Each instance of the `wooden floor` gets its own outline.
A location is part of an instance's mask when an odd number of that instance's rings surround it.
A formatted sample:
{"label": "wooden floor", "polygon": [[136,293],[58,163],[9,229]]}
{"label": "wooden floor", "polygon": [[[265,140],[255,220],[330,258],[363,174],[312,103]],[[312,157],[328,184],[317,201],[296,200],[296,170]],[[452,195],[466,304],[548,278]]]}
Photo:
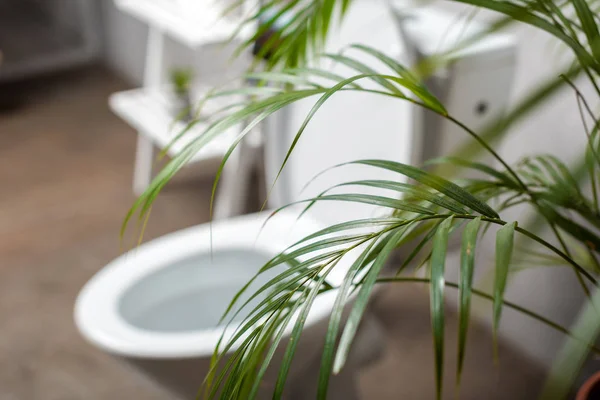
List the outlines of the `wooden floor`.
{"label": "wooden floor", "polygon": [[[119,231],[120,223],[134,199],[130,189],[135,140],[135,133],[107,110],[107,97],[111,92],[125,88],[126,84],[100,68],[93,68],[29,86],[22,107],[0,113],[0,400],[28,400],[173,399],[148,380],[82,340],[72,322],[72,307],[79,289],[97,271],[120,252]],[[374,307],[386,327],[388,346],[384,358],[367,370],[361,378],[364,399],[434,399],[432,341],[430,336],[427,293],[417,286],[389,287]],[[492,366],[490,335],[482,328],[473,326],[460,399],[534,399],[542,375],[539,370],[508,348],[503,349],[500,367]],[[188,170],[167,187],[156,203],[147,230],[147,239],[207,220],[210,182],[200,180],[194,170]],[[446,399],[454,398],[453,377],[456,318],[450,313],[448,323]],[[23,97],[23,91],[13,88],[14,94]]]}

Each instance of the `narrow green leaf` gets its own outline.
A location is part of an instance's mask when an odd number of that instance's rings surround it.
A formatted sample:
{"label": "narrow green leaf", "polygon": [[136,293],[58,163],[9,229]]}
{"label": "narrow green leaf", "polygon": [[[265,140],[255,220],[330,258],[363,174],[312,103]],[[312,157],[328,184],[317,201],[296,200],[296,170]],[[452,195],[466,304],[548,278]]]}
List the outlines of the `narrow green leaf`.
{"label": "narrow green leaf", "polygon": [[307,203],[311,203],[309,206],[318,201],[339,201],[360,203],[406,211],[418,214],[429,215],[435,215],[435,213],[428,208],[422,207],[412,203],[394,198],[382,196],[363,194],[336,194],[332,195],[323,195],[318,197],[310,198],[294,202],[281,207],[275,211],[275,213],[298,204]]}
{"label": "narrow green leaf", "polygon": [[335,351],[335,343],[337,339],[345,303],[348,295],[352,286],[353,280],[357,272],[366,264],[367,258],[371,252],[377,241],[373,240],[354,262],[351,266],[346,274],[337,294],[332,310],[326,335],[321,362],[317,392],[317,400],[326,400],[329,378],[332,371],[333,359]]}
{"label": "narrow green leaf", "polygon": [[517,223],[513,222],[504,226],[498,230],[496,237],[496,262],[495,269],[494,292],[493,321],[494,360],[498,360],[497,346],[497,335],[501,314],[508,274],[512,256],[514,243],[514,233]]}
{"label": "narrow green leaf", "polygon": [[294,355],[307,318],[313,303],[316,298],[322,283],[323,283],[328,273],[334,268],[338,261],[334,261],[327,269],[309,292],[305,300],[289,338],[288,345],[284,354],[282,362],[279,368],[279,372],[274,391],[273,399],[280,399],[283,393],[284,388]]}
{"label": "narrow green leaf", "polygon": [[425,162],[425,166],[449,163],[455,165],[479,171],[494,177],[503,183],[510,187],[515,188],[519,187],[517,183],[508,175],[493,168],[485,164],[480,163],[462,159],[457,157],[448,156],[444,157],[441,157],[429,160]]}
{"label": "narrow green leaf", "polygon": [[[253,328],[259,323],[271,314],[282,308],[284,308],[288,305],[289,299],[289,295],[286,295],[273,300],[265,307],[259,310],[255,310],[251,313],[239,324],[234,333],[221,350],[220,347],[222,336],[215,350],[214,361],[215,365],[220,361],[223,355],[227,354],[240,339],[244,338],[248,331]],[[289,291],[292,293],[297,289]],[[223,329],[223,334],[226,332]],[[298,285],[299,288],[302,285]]]}
{"label": "narrow green leaf", "polygon": [[403,263],[397,271],[396,276],[398,276],[414,259],[424,247],[428,243],[430,242],[442,221],[440,221],[435,223],[435,224],[427,233],[416,246],[415,246],[411,252],[406,258]]}
{"label": "narrow green leaf", "polygon": [[301,86],[306,85],[311,86],[317,88],[323,88],[323,86],[314,83],[309,80],[302,77],[298,75],[291,74],[283,72],[277,72],[269,71],[267,72],[252,72],[245,75],[246,79],[255,79],[264,82],[277,83],[290,84],[295,86],[297,85]]}
{"label": "narrow green leaf", "polygon": [[431,174],[419,169],[402,163],[384,160],[360,160],[347,163],[340,165],[355,164],[359,164],[368,165],[393,171],[402,174],[436,190],[463,205],[490,218],[499,218],[499,216],[492,208],[457,185],[441,177]]}
{"label": "narrow green leaf", "polygon": [[332,19],[334,7],[337,1],[334,0],[324,0],[322,3],[322,9],[321,14],[322,18],[322,22],[320,31],[322,40],[326,40],[329,29],[330,23]]}
{"label": "narrow green leaf", "polygon": [[381,52],[377,50],[367,46],[359,44],[354,44],[349,47],[360,50],[373,56],[396,72],[402,79],[401,80],[391,79],[408,89],[425,103],[429,107],[446,116],[447,111],[443,105],[419,80],[414,74],[395,60]]}
{"label": "narrow green leaf", "polygon": [[[211,387],[206,386],[207,393],[206,398],[210,399],[214,398],[218,389],[227,375],[228,372],[235,368],[236,365],[240,362],[246,348],[251,344],[255,337],[259,334],[260,328],[256,328],[251,331],[248,336],[236,351],[231,356],[227,361],[215,381],[213,379],[216,372],[216,365],[212,366],[209,372]],[[197,398],[201,397],[199,392]],[[209,381],[205,380],[206,384]]]}
{"label": "narrow green leaf", "polygon": [[[252,279],[247,282],[236,294],[225,311],[224,316],[227,315],[238,301],[242,294],[246,292],[249,287],[259,275],[281,264],[287,263],[304,255],[323,250],[329,248],[351,243],[363,239],[370,237],[370,235],[364,234],[347,235],[331,237],[320,240],[289,252],[285,252],[276,256],[265,264]],[[320,253],[317,257],[307,260],[292,268],[293,271],[300,271],[304,268],[312,265],[326,255]],[[244,305],[260,293],[254,293]],[[284,276],[289,272],[283,272]],[[268,289],[266,288],[264,284],[264,290]]]}
{"label": "narrow green leaf", "polygon": [[251,400],[255,399],[258,393],[262,379],[267,370],[270,363],[280,343],[287,326],[301,304],[301,301],[296,301],[283,322],[282,322],[277,334],[273,337],[271,346],[269,350],[265,356],[262,364],[260,369],[257,374],[255,379],[248,399]]}
{"label": "narrow green leaf", "polygon": [[527,8],[507,1],[481,0],[456,0],[456,1],[499,12],[520,21],[546,31],[565,43],[572,49],[577,56],[580,62],[584,66],[594,68],[598,73],[600,70],[600,64],[596,63],[594,57],[588,53],[584,47],[577,41],[558,28],[551,22],[535,14]]}
{"label": "narrow green leaf", "polygon": [[600,58],[600,35],[594,13],[590,9],[586,0],[573,0],[572,3],[581,22],[582,27],[587,39],[593,55],[598,61]]}
{"label": "narrow green leaf", "polygon": [[[346,78],[338,74],[325,70],[317,68],[305,67],[300,67],[294,68],[285,69],[284,72],[291,74],[315,76],[327,79],[336,82],[342,81]],[[361,90],[361,86],[355,83],[348,85],[350,86]]]}
{"label": "narrow green leaf", "polygon": [[404,97],[403,92],[395,85],[390,82],[375,70],[361,62],[360,62],[349,57],[337,54],[325,54],[325,57],[329,58],[335,61],[345,65],[368,77],[372,80],[388,90],[393,93],[395,93]]}
{"label": "narrow green leaf", "polygon": [[353,48],[358,49],[369,54],[373,56],[388,66],[400,76],[416,84],[420,84],[420,82],[416,75],[415,75],[397,61],[378,50],[371,47],[360,44],[353,44],[349,47]]}
{"label": "narrow green leaf", "polygon": [[324,228],[306,237],[293,245],[293,247],[302,243],[318,237],[328,235],[332,233],[336,233],[347,230],[378,227],[392,225],[401,225],[407,222],[403,219],[398,218],[391,216],[393,217],[377,218],[369,218],[344,222]]}
{"label": "narrow green leaf", "polygon": [[461,260],[459,290],[459,323],[458,346],[457,369],[456,380],[457,388],[460,387],[461,376],[463,367],[466,349],[468,328],[469,328],[471,303],[472,290],[476,243],[481,222],[481,218],[479,217],[467,224],[463,233],[461,251]]}
{"label": "narrow green leaf", "polygon": [[357,331],[359,324],[367,305],[371,292],[379,274],[391,252],[404,233],[403,227],[395,229],[387,242],[379,254],[370,268],[362,285],[356,297],[356,299],[348,318],[338,346],[334,363],[333,370],[335,374],[339,373],[343,367],[348,356],[352,342]]}
{"label": "narrow green leaf", "polygon": [[[255,305],[252,313],[260,312],[261,308],[265,307],[281,294],[284,294],[294,290],[298,286],[299,282],[309,279],[315,276],[315,269],[306,268],[306,265],[302,265],[295,271],[292,269],[288,270],[283,273],[276,276],[258,290],[252,294],[250,298],[244,302],[234,314],[229,318],[229,322],[234,321],[238,315],[242,312],[249,303],[262,293],[270,289],[268,296]],[[331,256],[326,257],[314,257],[326,259],[331,258]],[[314,258],[313,260],[312,258],[310,264],[315,264]]]}
{"label": "narrow green leaf", "polygon": [[587,247],[596,252],[600,252],[600,238],[596,234],[580,224],[571,219],[568,219],[563,216],[550,207],[542,204],[537,207],[538,209],[550,222],[554,223],[563,230],[586,245]]}
{"label": "narrow green leaf", "polygon": [[340,15],[343,17],[346,13],[350,6],[351,2],[351,0],[341,0],[341,4],[342,3]]}
{"label": "narrow green leaf", "polygon": [[420,187],[395,181],[383,180],[361,180],[342,183],[327,189],[327,191],[346,186],[365,186],[396,191],[405,193],[411,196],[409,200],[403,200],[405,201],[413,203],[413,199],[417,199],[426,201],[444,208],[450,211],[460,214],[468,214],[468,212],[457,203],[446,198],[434,194]]}
{"label": "narrow green leaf", "polygon": [[433,245],[430,263],[431,269],[430,299],[432,328],[434,344],[435,362],[436,398],[441,400],[442,391],[444,348],[444,317],[445,313],[444,309],[445,265],[449,231],[452,224],[452,216],[442,222],[437,229],[433,239]]}
{"label": "narrow green leaf", "polygon": [[370,76],[366,74],[361,75],[357,75],[340,82],[325,92],[313,106],[303,122],[291,143],[285,157],[272,185],[274,185],[288,161],[300,138],[306,127],[315,114],[329,97],[330,97],[344,87],[349,85],[359,80]]}
{"label": "narrow green leaf", "polygon": [[545,400],[566,399],[573,388],[574,384],[591,348],[593,347],[600,333],[600,316],[598,312],[600,309],[600,288],[595,288],[592,296],[585,303],[576,320],[572,330],[572,334],[567,340],[560,350],[557,357],[553,364],[541,394],[540,400]]}

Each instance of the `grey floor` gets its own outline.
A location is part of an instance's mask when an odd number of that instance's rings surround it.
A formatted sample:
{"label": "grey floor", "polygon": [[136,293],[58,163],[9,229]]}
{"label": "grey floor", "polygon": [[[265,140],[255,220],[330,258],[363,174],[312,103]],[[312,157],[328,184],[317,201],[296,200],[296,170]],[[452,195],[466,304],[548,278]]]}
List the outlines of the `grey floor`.
{"label": "grey floor", "polygon": [[[135,134],[131,129],[110,113],[107,107],[107,95],[127,86],[101,67],[48,80],[29,91],[22,106],[9,111],[0,112],[0,325],[0,400],[140,399],[159,400],[173,398],[139,374],[83,341],[75,329],[72,318],[73,303],[80,288],[98,269],[120,253],[119,226],[134,198],[130,190]],[[386,328],[387,348],[384,357],[361,375],[360,384],[364,399],[434,399],[433,359],[427,293],[422,286],[389,286],[373,306]],[[543,375],[537,367],[508,347],[502,345],[500,365],[493,366],[490,333],[478,326],[472,326],[460,399],[534,399]],[[146,239],[207,220],[210,183],[199,178],[198,170],[189,169],[175,179],[165,190],[154,207],[147,231]],[[454,398],[454,374],[457,318],[450,313],[447,319],[447,340],[445,398]],[[0,88],[6,105],[12,93]],[[23,90],[13,88],[13,94],[23,96]]]}

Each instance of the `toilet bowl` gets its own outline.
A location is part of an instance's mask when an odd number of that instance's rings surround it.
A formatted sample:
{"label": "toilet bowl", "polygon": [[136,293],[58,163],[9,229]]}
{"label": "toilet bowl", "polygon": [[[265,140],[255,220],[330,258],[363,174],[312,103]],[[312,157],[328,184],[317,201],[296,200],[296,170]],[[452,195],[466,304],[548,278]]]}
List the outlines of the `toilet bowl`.
{"label": "toilet bowl", "polygon": [[[363,204],[325,202],[316,204],[299,220],[297,210],[290,209],[279,212],[264,226],[270,211],[222,220],[189,228],[160,237],[124,254],[103,268],[84,286],[75,304],[75,322],[84,337],[99,348],[132,364],[161,384],[186,399],[194,398],[207,372],[211,357],[221,335],[229,338],[238,325],[239,319],[226,326],[218,322],[235,293],[270,259],[304,237],[332,224],[369,217],[382,211]],[[267,125],[265,141],[265,172],[269,183],[281,172],[271,192],[269,207],[274,208],[315,195],[339,183],[364,179],[403,180],[398,174],[355,165],[334,170],[322,176],[306,190],[301,190],[311,178],[331,166],[350,161],[372,158],[410,163],[414,153],[411,111],[408,103],[366,93],[345,92],[342,96],[332,96],[308,125],[284,169],[280,171],[283,159],[293,139],[315,99],[302,101],[279,111]],[[334,289],[317,297],[308,316],[289,374],[285,396],[290,399],[314,399],[323,343],[336,293]],[[402,40],[395,36],[395,22],[384,2],[356,0],[348,12],[341,30],[335,37],[332,53],[351,43],[362,43],[389,54],[402,54]],[[352,346],[351,353],[342,372],[331,378],[328,394],[330,400],[359,398],[356,375],[367,363],[376,359],[382,350],[383,334],[376,320],[367,312]],[[349,254],[337,264],[326,280],[334,287],[338,286],[354,258]],[[271,397],[278,370],[276,355],[272,366],[265,376],[259,398]],[[250,293],[287,266],[283,265],[260,276],[246,292]],[[373,59],[363,54],[362,62],[376,69]],[[347,73],[343,66],[337,65],[330,68],[333,73]],[[284,351],[289,328],[278,351]],[[353,296],[344,305],[346,311],[352,306]],[[369,188],[360,192],[373,193]]]}

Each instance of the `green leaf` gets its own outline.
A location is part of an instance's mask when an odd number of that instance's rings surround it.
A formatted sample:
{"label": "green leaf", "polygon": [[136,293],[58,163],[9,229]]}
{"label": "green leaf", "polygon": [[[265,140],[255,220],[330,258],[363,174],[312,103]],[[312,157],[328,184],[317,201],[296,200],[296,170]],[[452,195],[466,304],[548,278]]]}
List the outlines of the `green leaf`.
{"label": "green leaf", "polygon": [[372,205],[406,211],[418,214],[429,215],[435,215],[435,213],[429,209],[409,202],[388,197],[364,194],[336,194],[332,195],[324,195],[294,202],[281,207],[274,212],[279,212],[284,209],[291,207],[298,204],[309,202],[309,207],[317,201],[337,201],[352,202]]}
{"label": "green leaf", "polygon": [[567,340],[560,350],[556,359],[546,380],[540,399],[545,400],[566,399],[573,387],[575,382],[591,348],[592,348],[600,333],[600,316],[598,312],[600,309],[600,288],[595,288],[592,296],[585,303],[576,320],[572,330],[572,335]]}
{"label": "green leaf", "polygon": [[342,3],[340,15],[343,17],[346,13],[349,8],[350,4],[351,4],[351,0],[341,0],[341,4]]}
{"label": "green leaf", "polygon": [[543,30],[551,34],[562,41],[572,49],[583,66],[594,68],[598,73],[600,70],[600,66],[579,42],[567,35],[562,29],[558,28],[551,22],[535,14],[530,9],[507,1],[485,0],[455,0],[461,3],[464,3],[502,13],[515,19]]}
{"label": "green leaf", "polygon": [[293,139],[286,154],[281,166],[278,171],[273,184],[274,185],[279,178],[283,169],[287,163],[295,147],[306,127],[315,114],[327,99],[344,87],[350,85],[356,81],[371,76],[367,74],[357,75],[340,82],[325,92],[312,107]]}
{"label": "green leaf", "polygon": [[271,71],[267,72],[252,72],[245,75],[246,79],[255,79],[264,82],[275,83],[279,83],[302,86],[306,85],[321,89],[323,86],[314,83],[307,79],[295,74],[291,74],[283,72],[276,72]]}
{"label": "green leaf", "polygon": [[328,273],[334,268],[339,259],[332,263],[323,274],[314,286],[308,293],[307,297],[302,307],[290,336],[286,350],[284,354],[282,362],[279,368],[279,372],[274,391],[273,399],[280,399],[283,393],[284,387],[299,340],[307,318],[313,303],[316,298],[322,283],[323,283]]}
{"label": "green leaf", "polygon": [[322,40],[325,41],[327,37],[327,32],[328,34],[330,24],[333,14],[334,7],[337,1],[334,0],[323,0],[322,18],[321,29],[320,29]]}
{"label": "green leaf", "polygon": [[451,164],[471,169],[485,173],[496,178],[501,182],[512,188],[519,188],[518,184],[508,175],[482,163],[474,162],[451,156],[445,156],[429,160],[425,162],[425,166],[441,164]]}
{"label": "green leaf", "polygon": [[[236,294],[225,311],[223,318],[227,315],[238,301],[242,294],[246,292],[249,287],[255,280],[261,274],[279,265],[292,262],[299,257],[308,254],[329,248],[351,243],[370,237],[368,234],[360,234],[356,235],[348,235],[331,237],[325,238],[292,251],[287,252],[292,246],[283,253],[276,256],[265,264],[252,279],[247,282]],[[335,256],[340,250],[323,254],[319,254],[315,257],[297,264],[290,269],[273,278],[272,281],[279,280],[280,277],[286,277],[290,274],[296,273],[300,273],[303,269],[311,266],[315,263],[321,261],[328,256]],[[256,292],[243,304],[242,308],[259,294],[268,288],[266,284]]]}
{"label": "green leaf", "polygon": [[340,372],[344,365],[348,356],[352,342],[357,331],[359,324],[367,305],[373,287],[388,257],[404,233],[403,227],[394,229],[393,234],[380,252],[369,270],[363,283],[360,288],[353,306],[348,318],[337,349],[333,370],[336,374]]}
{"label": "green leaf", "polygon": [[354,181],[338,184],[326,190],[329,191],[336,188],[347,186],[364,186],[390,190],[406,193],[410,195],[410,199],[404,201],[413,203],[413,199],[417,199],[426,201],[444,208],[450,211],[460,214],[468,214],[468,212],[458,204],[443,197],[438,196],[420,187],[395,181],[383,180],[363,180],[359,181]]}
{"label": "green leaf", "polygon": [[435,224],[427,233],[421,240],[413,249],[409,255],[406,258],[403,263],[397,271],[396,275],[398,276],[414,259],[424,247],[433,237],[439,226],[439,224],[444,221],[440,221],[435,223]]}
{"label": "green leaf", "polygon": [[600,252],[600,238],[596,234],[580,224],[571,219],[568,219],[563,216],[550,207],[542,204],[537,207],[540,213],[547,217],[550,222],[554,223],[563,230],[579,240],[592,250],[596,252]]}
{"label": "green leaf", "polygon": [[[415,75],[402,65],[396,61],[396,60],[377,50],[368,46],[361,44],[353,44],[349,47],[357,49],[370,54],[385,64],[389,67],[399,75],[407,80],[420,85],[420,82],[417,76]],[[422,85],[422,89],[426,90],[426,88]]]}
{"label": "green leaf", "polygon": [[368,66],[363,63],[346,56],[341,55],[337,54],[325,54],[325,57],[329,58],[335,61],[345,65],[353,69],[367,77],[387,89],[391,92],[401,96],[405,97],[402,91],[398,87],[391,83],[374,69]]}
{"label": "green leaf", "polygon": [[250,400],[256,398],[261,382],[276,351],[282,338],[287,326],[301,304],[302,302],[296,301],[292,309],[291,309],[279,328],[276,335],[272,338],[272,342],[271,347],[265,356],[262,365],[255,378],[253,384],[250,394],[248,398]]}
{"label": "green leaf", "polygon": [[445,279],[444,274],[449,231],[452,224],[452,216],[442,222],[437,229],[433,239],[433,245],[430,263],[431,269],[430,300],[432,329],[434,341],[435,365],[436,393],[436,399],[441,399],[442,390],[444,350],[444,295]]}
{"label": "green leaf", "polygon": [[[275,313],[280,309],[286,307],[289,301],[289,294],[275,299],[269,302],[266,306],[261,309],[255,309],[239,324],[234,333],[221,350],[220,348],[221,339],[215,350],[215,353],[221,352],[213,357],[214,365],[218,363],[224,354],[227,354],[238,341],[243,338],[246,333],[271,314]],[[292,292],[303,285],[298,285],[296,289],[290,291],[291,294]],[[223,329],[223,334],[226,332]]]}
{"label": "green leaf", "polygon": [[402,79],[390,79],[395,81],[408,89],[426,104],[430,108],[443,115],[448,115],[447,111],[444,106],[419,80],[416,76],[407,69],[392,58],[377,50],[370,47],[358,44],[354,44],[349,47],[358,49],[373,56],[396,72]]}
{"label": "green leaf", "polygon": [[337,165],[359,164],[368,165],[393,171],[402,174],[436,190],[463,205],[490,218],[498,219],[499,215],[489,206],[466,191],[457,185],[445,179],[426,172],[420,169],[404,164],[397,162],[382,160],[360,160]]}
{"label": "green leaf", "polygon": [[[211,366],[209,374],[211,386],[206,388],[208,392],[206,396],[209,399],[214,398],[217,390],[226,377],[229,371],[233,370],[241,363],[245,350],[252,342],[252,341],[260,332],[260,328],[256,328],[251,331],[248,336],[236,351],[231,356],[224,366],[216,380],[213,382],[213,377],[216,372],[216,365]],[[197,398],[201,397],[199,392]]]}
{"label": "green leaf", "polygon": [[497,360],[497,335],[501,314],[508,274],[512,256],[514,243],[514,233],[517,223],[513,222],[504,226],[498,230],[496,237],[496,261],[495,270],[494,293],[493,320],[493,330],[494,352],[495,359]]}
{"label": "green leaf", "polygon": [[329,234],[347,230],[363,228],[371,228],[392,225],[402,225],[406,224],[406,220],[390,216],[391,217],[377,218],[369,218],[344,222],[324,228],[310,235],[295,243],[292,247],[300,244],[320,236],[330,235]]}
{"label": "green leaf", "polygon": [[[262,293],[268,291],[268,296],[257,304],[251,312],[256,312],[266,306],[281,294],[284,294],[294,290],[300,282],[315,275],[315,269],[309,267],[320,261],[324,261],[332,257],[332,254],[326,254],[326,255],[314,257],[308,261],[299,265],[289,269],[273,278],[250,296],[229,319],[230,323],[235,320],[238,315],[242,312],[249,303]],[[230,308],[234,306],[237,302],[238,295],[231,304]]]}
{"label": "green leaf", "polygon": [[592,52],[597,61],[600,59],[600,35],[594,14],[589,7],[586,0],[573,0],[572,3],[578,16]]}
{"label": "green leaf", "polygon": [[321,363],[317,393],[317,400],[326,400],[329,378],[332,371],[333,359],[335,351],[335,343],[337,339],[345,303],[351,289],[353,280],[357,272],[364,266],[371,251],[377,242],[374,239],[354,262],[349,269],[338,291],[333,307],[327,330]]}
{"label": "green leaf", "polygon": [[[286,69],[283,71],[290,74],[301,75],[316,76],[330,80],[336,82],[342,81],[346,78],[338,74],[333,73],[329,71],[317,68],[305,67],[300,67],[296,68],[292,68]],[[348,86],[361,89],[361,86],[356,83],[353,83]]]}
{"label": "green leaf", "polygon": [[471,301],[475,255],[477,237],[482,219],[479,217],[467,224],[463,233],[461,251],[461,260],[459,290],[459,323],[458,346],[457,369],[456,379],[457,387],[460,386],[461,375],[464,362],[470,318]]}

